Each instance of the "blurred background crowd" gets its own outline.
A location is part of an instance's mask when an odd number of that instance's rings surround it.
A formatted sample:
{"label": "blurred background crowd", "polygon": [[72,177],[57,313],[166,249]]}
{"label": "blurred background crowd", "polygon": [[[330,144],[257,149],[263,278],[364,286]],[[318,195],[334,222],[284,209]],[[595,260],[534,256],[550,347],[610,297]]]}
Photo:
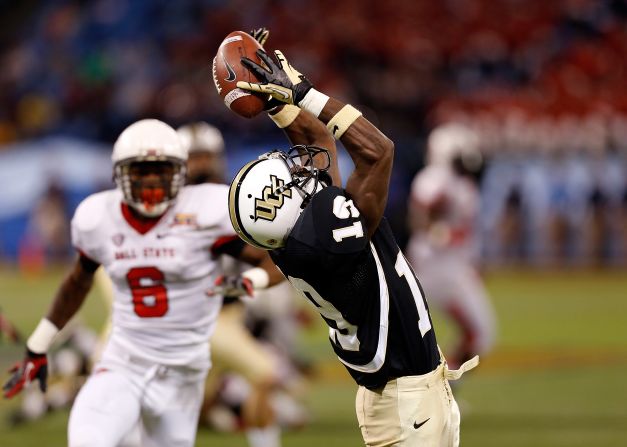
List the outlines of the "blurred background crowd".
{"label": "blurred background crowd", "polygon": [[482,211],[479,226],[483,239],[481,257],[488,264],[575,265],[627,263],[627,2],[623,0],[397,0],[235,1],[213,0],[25,0],[1,3],[0,26],[0,191],[0,256],[32,267],[70,255],[67,221],[79,200],[89,193],[110,186],[110,145],[125,126],[141,117],[158,117],[175,127],[194,120],[206,120],[223,130],[230,176],[251,154],[286,145],[270,119],[242,119],[229,112],[217,96],[211,77],[211,61],[222,39],[231,31],[266,26],[272,31],[267,48],[278,48],[322,90],[351,102],[396,141],[396,162],[387,214],[401,242],[407,241],[407,196],[413,176],[422,167],[427,135],[437,124],[459,122],[476,131],[486,163],[481,178]]}

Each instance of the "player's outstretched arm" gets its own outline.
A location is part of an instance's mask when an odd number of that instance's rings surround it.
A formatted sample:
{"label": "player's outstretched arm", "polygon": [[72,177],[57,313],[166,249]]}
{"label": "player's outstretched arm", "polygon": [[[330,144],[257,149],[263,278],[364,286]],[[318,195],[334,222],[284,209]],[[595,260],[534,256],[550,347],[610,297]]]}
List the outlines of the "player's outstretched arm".
{"label": "player's outstretched arm", "polygon": [[26,384],[38,380],[41,391],[46,392],[47,368],[47,359],[46,354],[56,335],[76,313],[84,301],[92,285],[94,273],[99,265],[80,255],[72,270],[59,287],[47,316],[41,320],[39,324],[26,343],[26,354],[22,362],[18,363],[11,371],[12,375],[3,387],[4,397],[10,398],[19,393]]}
{"label": "player's outstretched arm", "polygon": [[271,57],[262,50],[258,50],[257,54],[266,66],[264,67],[247,58],[242,58],[242,64],[250,70],[260,81],[260,83],[238,82],[237,87],[252,91],[271,95],[273,99],[305,109],[322,122],[336,139],[341,140],[355,164],[355,169],[346,183],[346,189],[363,215],[370,235],[375,231],[383,214],[387,200],[394,148],[394,144],[356,109],[334,98],[330,98],[314,89],[310,81],[291,66],[281,51],[274,51],[275,58]]}
{"label": "player's outstretched arm", "polygon": [[79,256],[71,271],[63,281],[58,289],[52,304],[46,317],[50,321],[61,330],[67,323],[77,312],[80,308],[93,284],[95,272],[100,265],[81,255]]}
{"label": "player's outstretched arm", "polygon": [[247,244],[246,243],[238,258],[240,260],[254,266],[254,269],[243,272],[244,277],[253,270],[257,271],[262,270],[267,274],[267,282],[264,287],[253,284],[255,289],[268,287],[275,285],[285,280],[284,276],[281,272],[275,265],[271,259],[267,251],[256,248]]}
{"label": "player's outstretched arm", "polygon": [[[325,149],[329,152],[330,160],[330,166],[327,172],[330,176],[334,185],[341,186],[341,181],[337,159],[337,150],[335,141],[323,123],[310,113],[295,106],[291,105],[285,105],[276,108],[269,112],[269,116],[279,127],[283,129],[290,142],[294,145],[298,145],[317,146]],[[314,164],[325,163],[327,162],[320,157],[313,157]]]}
{"label": "player's outstretched arm", "polygon": [[[386,206],[394,153],[394,143],[377,128],[352,107],[334,98],[329,98],[326,103],[318,118],[321,122],[325,123],[334,136],[342,142],[355,164],[355,168],[348,178],[345,189],[352,197],[357,207],[365,218],[369,236],[374,233],[383,215]],[[317,95],[323,95],[312,88],[311,93]]]}

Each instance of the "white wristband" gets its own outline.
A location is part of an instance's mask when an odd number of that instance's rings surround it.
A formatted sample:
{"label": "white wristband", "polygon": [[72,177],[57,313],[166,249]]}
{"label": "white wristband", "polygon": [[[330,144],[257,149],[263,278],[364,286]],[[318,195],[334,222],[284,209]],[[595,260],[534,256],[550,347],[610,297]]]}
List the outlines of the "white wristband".
{"label": "white wristband", "polygon": [[26,346],[32,352],[38,354],[42,354],[47,352],[54,338],[60,330],[55,325],[46,318],[42,318],[38,325],[27,341]]}
{"label": "white wristband", "polygon": [[298,104],[299,107],[306,110],[312,114],[316,117],[318,117],[329,99],[329,97],[313,88],[311,88],[304,97]]}
{"label": "white wristband", "polygon": [[251,282],[254,290],[264,289],[268,287],[270,280],[268,273],[264,269],[259,267],[257,267],[247,270],[242,273],[242,277],[249,279]]}

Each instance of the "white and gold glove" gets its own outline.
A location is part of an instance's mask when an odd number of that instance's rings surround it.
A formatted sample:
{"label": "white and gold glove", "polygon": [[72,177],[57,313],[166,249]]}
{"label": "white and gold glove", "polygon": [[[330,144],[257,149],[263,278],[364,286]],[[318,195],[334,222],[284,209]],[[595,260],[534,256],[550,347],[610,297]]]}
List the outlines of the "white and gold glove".
{"label": "white and gold glove", "polygon": [[274,51],[276,61],[272,58],[263,50],[257,50],[256,54],[266,66],[266,68],[245,57],[241,59],[242,64],[254,74],[261,81],[258,83],[253,83],[242,81],[237,82],[237,87],[246,90],[269,95],[280,102],[299,106],[304,97],[313,87],[312,83],[303,75],[291,66],[281,51]]}
{"label": "white and gold glove", "polygon": [[270,31],[264,27],[254,29],[249,32],[250,35],[263,47],[269,36]]}

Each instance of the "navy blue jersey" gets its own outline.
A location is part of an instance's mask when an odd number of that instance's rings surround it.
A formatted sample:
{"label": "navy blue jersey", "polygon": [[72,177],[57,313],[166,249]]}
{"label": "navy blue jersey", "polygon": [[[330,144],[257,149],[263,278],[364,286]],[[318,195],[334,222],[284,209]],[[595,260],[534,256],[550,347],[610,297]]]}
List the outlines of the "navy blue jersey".
{"label": "navy blue jersey", "polygon": [[330,341],[336,354],[358,384],[374,389],[382,386],[393,377],[425,374],[436,368],[440,360],[436,339],[424,295],[414,273],[397,245],[387,221],[384,217],[370,240],[367,235],[366,228],[359,211],[345,191],[336,187],[328,187],[315,195],[295,224],[283,248],[270,252],[272,259],[295,287],[312,303],[329,326]]}

